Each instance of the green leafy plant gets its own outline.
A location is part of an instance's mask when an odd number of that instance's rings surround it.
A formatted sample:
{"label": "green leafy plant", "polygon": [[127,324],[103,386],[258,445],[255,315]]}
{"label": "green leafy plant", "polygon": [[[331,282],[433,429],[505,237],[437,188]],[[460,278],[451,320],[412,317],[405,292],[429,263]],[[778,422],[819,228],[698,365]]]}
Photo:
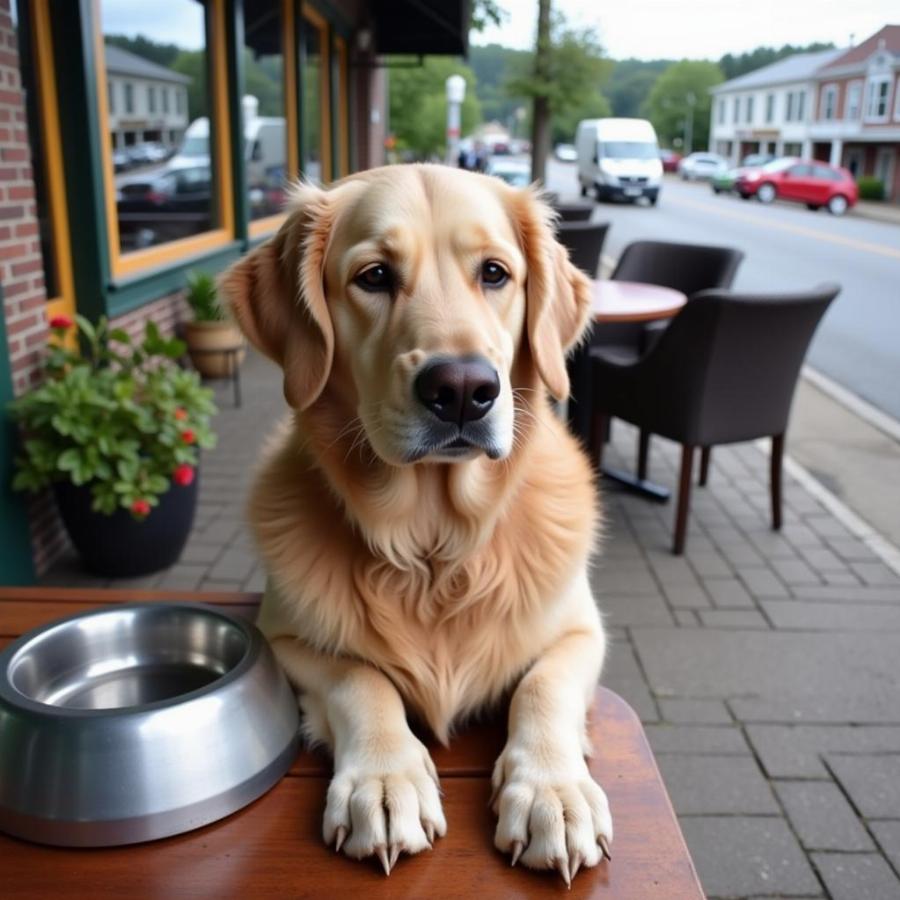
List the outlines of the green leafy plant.
{"label": "green leafy plant", "polygon": [[[193,480],[200,450],[216,445],[209,418],[216,411],[210,390],[202,387],[197,374],[180,368],[174,361],[184,353],[183,341],[163,337],[155,323],[148,322],[142,339],[134,342],[125,330],[111,327],[104,317],[95,326],[84,318],[58,316],[51,320],[51,337],[44,363],[45,379],[38,387],[10,403],[11,416],[22,426],[22,454],[16,459],[13,489],[36,492],[60,480],[90,487],[93,510],[108,515],[123,507],[138,519],[144,519],[171,485],[188,485]],[[83,343],[81,352],[68,348],[65,337],[76,326]]]}
{"label": "green leafy plant", "polygon": [[220,321],[225,319],[225,313],[219,301],[216,282],[213,276],[205,272],[190,272],[187,277],[187,284],[186,299],[194,315],[195,321],[204,322]]}
{"label": "green leafy plant", "polygon": [[885,199],[885,189],[884,184],[879,178],[872,176],[861,176],[857,178],[857,183],[859,191],[859,198],[863,200],[869,200],[880,201]]}

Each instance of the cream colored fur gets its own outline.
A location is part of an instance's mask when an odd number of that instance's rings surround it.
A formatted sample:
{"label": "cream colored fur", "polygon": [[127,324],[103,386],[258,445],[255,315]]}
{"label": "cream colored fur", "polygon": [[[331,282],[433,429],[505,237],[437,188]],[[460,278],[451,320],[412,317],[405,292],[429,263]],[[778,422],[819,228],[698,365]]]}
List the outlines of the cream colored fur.
{"label": "cream colored fur", "polygon": [[[509,737],[494,772],[497,847],[535,868],[556,867],[567,877],[599,861],[598,837],[613,838],[608,804],[585,764],[585,714],[605,656],[605,634],[585,575],[597,528],[592,473],[582,452],[552,411],[547,392],[566,397],[565,351],[581,336],[589,312],[589,286],[553,238],[548,211],[532,192],[515,190],[494,179],[430,165],[375,169],[322,189],[298,187],[287,223],[275,238],[233,267],[222,283],[247,337],[284,368],[286,396],[294,411],[267,448],[252,494],[248,513],[271,579],[258,620],[298,692],[308,735],[332,748],[336,766],[325,809],[324,838],[356,857],[378,854],[389,871],[400,852],[418,853],[446,831],[434,765],[406,721],[412,713],[446,743],[455,724],[510,692]],[[498,368],[502,390],[490,415],[502,459],[473,454],[455,463],[430,458],[408,465],[402,455],[419,426],[411,387],[417,370],[434,354],[479,354]],[[392,296],[366,294],[353,281],[360,268],[382,260],[397,272],[398,288]],[[486,258],[500,261],[512,277],[502,289],[487,290],[474,275]]]}

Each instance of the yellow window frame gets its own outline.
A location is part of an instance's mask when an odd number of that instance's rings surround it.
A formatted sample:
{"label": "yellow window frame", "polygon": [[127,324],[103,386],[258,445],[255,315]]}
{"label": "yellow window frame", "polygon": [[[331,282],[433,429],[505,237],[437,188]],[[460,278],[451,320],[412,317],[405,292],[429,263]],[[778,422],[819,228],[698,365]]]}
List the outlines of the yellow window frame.
{"label": "yellow window frame", "polygon": [[329,22],[313,7],[304,1],[301,6],[301,15],[318,31],[319,39],[320,79],[320,132],[322,136],[321,157],[322,165],[321,169],[323,184],[332,180],[331,142],[330,87]]}
{"label": "yellow window frame", "polygon": [[73,316],[76,310],[72,264],[70,247],[68,210],[66,198],[61,136],[57,112],[58,108],[49,0],[30,0],[29,12],[32,23],[33,57],[38,76],[37,94],[38,114],[44,139],[45,173],[47,184],[47,199],[58,291],[55,296],[47,296],[46,313],[48,319],[60,315]]}
{"label": "yellow window frame", "polygon": [[340,177],[350,175],[349,116],[349,73],[348,50],[346,40],[340,36],[335,36],[335,42],[338,58],[339,84],[339,115],[338,130]]}
{"label": "yellow window frame", "polygon": [[[295,20],[295,0],[282,0],[282,45],[284,62],[285,90],[285,123],[287,134],[287,164],[286,179],[290,184],[297,179],[299,172],[299,157],[297,117],[298,110],[297,93],[297,56]],[[257,238],[276,230],[286,220],[286,213],[280,213],[248,222],[248,233],[251,238]]]}
{"label": "yellow window frame", "polygon": [[234,240],[235,233],[233,188],[231,179],[232,163],[229,122],[225,24],[225,0],[207,0],[207,12],[211,20],[209,31],[212,36],[210,78],[212,89],[211,130],[216,140],[212,156],[219,209],[220,225],[210,231],[136,251],[121,253],[115,195],[114,171],[110,143],[105,129],[108,122],[107,83],[103,34],[100,25],[100,0],[94,0],[96,78],[98,110],[102,131],[101,142],[110,267],[113,280],[134,275],[144,270],[175,263],[187,257],[219,248]]}

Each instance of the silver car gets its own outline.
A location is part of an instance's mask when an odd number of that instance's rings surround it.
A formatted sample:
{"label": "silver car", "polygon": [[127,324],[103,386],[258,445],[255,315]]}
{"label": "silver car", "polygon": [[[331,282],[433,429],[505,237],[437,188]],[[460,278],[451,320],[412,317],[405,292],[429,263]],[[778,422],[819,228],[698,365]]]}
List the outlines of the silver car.
{"label": "silver car", "polygon": [[679,161],[678,170],[681,179],[689,181],[710,179],[728,169],[728,163],[726,159],[716,154],[704,152],[694,152]]}

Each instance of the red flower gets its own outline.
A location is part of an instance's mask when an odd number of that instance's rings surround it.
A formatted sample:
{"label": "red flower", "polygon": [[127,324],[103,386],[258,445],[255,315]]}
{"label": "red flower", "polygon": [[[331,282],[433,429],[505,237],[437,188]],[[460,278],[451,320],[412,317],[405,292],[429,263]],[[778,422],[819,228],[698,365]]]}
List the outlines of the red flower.
{"label": "red flower", "polygon": [[180,464],[174,469],[172,477],[176,484],[183,486],[188,486],[194,481],[195,473],[194,468],[187,464]]}
{"label": "red flower", "polygon": [[174,412],[174,418],[179,421],[187,420],[188,414],[185,409],[178,407]]}
{"label": "red flower", "polygon": [[150,505],[146,499],[136,499],[131,506],[131,510],[134,515],[141,517],[145,517],[150,513],[151,509]]}
{"label": "red flower", "polygon": [[181,438],[184,443],[189,445],[196,443],[196,436],[194,430],[188,429],[181,433]]}
{"label": "red flower", "polygon": [[49,328],[56,330],[64,330],[72,327],[74,323],[72,319],[64,315],[58,315],[51,318],[49,322]]}

